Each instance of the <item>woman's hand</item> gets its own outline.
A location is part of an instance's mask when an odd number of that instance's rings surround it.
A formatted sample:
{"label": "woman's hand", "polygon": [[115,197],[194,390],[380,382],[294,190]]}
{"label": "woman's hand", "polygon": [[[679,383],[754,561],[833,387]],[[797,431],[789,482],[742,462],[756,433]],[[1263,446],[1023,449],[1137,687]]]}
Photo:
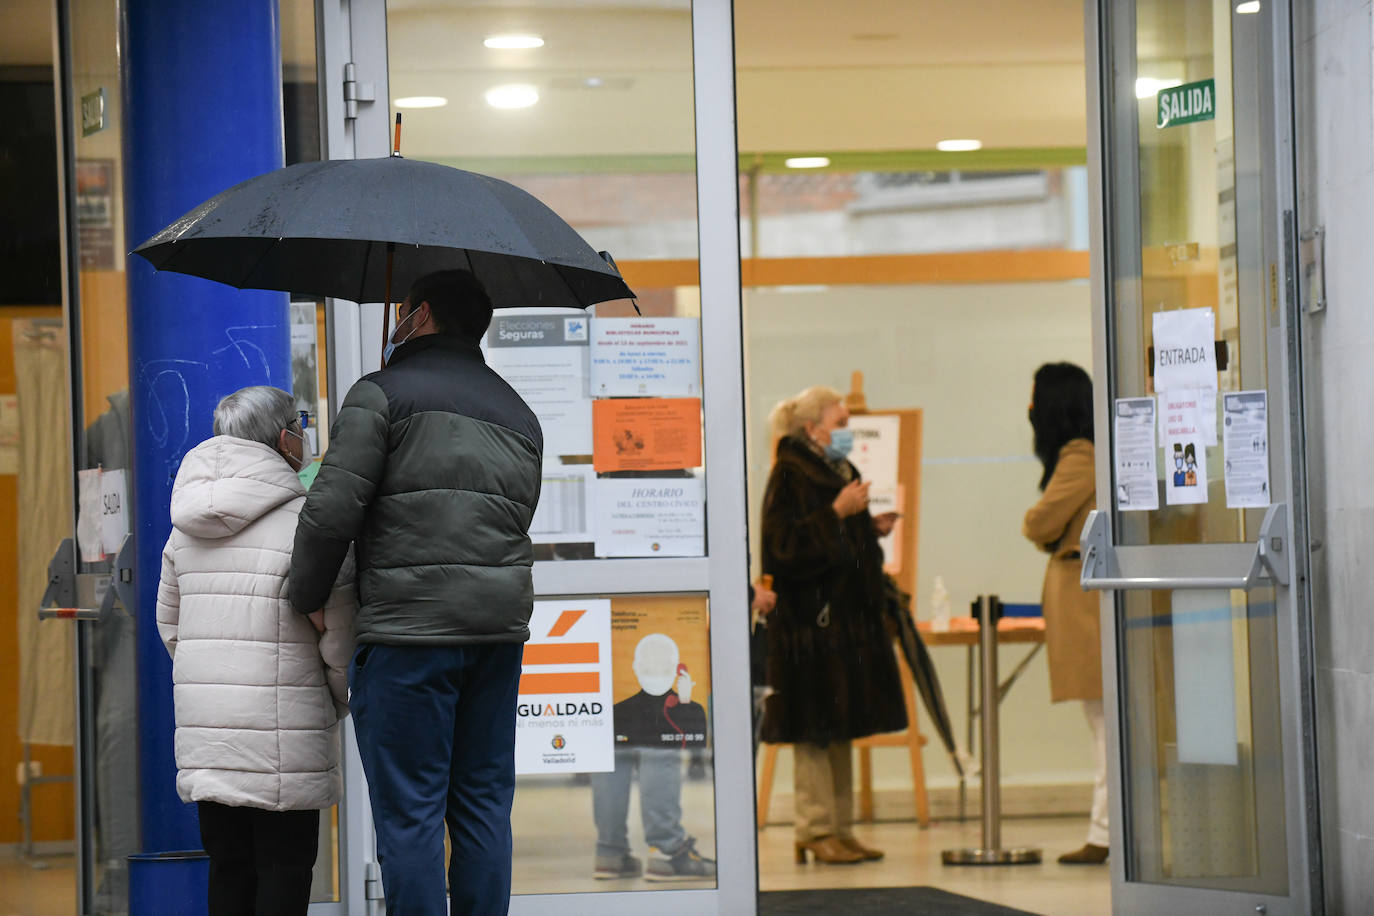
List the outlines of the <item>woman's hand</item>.
{"label": "woman's hand", "polygon": [[841,519],[857,514],[867,509],[869,502],[869,483],[865,481],[855,480],[846,485],[839,493],[832,504],[833,509]]}
{"label": "woman's hand", "polygon": [[751,607],[754,614],[761,617],[769,614],[776,607],[777,594],[761,582],[755,584],[753,601]]}
{"label": "woman's hand", "polygon": [[886,537],[891,534],[895,526],[896,522],[900,517],[900,512],[890,511],[873,517],[875,532],[879,538]]}

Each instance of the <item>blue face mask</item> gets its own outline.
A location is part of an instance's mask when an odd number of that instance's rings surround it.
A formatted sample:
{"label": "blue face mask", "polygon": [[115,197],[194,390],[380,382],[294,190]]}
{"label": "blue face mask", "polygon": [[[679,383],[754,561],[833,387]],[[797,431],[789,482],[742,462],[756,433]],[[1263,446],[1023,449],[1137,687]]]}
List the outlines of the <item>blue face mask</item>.
{"label": "blue face mask", "polygon": [[830,443],[824,447],[825,454],[829,459],[837,461],[846,458],[852,450],[853,444],[853,431],[846,427],[834,429],[830,433]]}
{"label": "blue face mask", "polygon": [[411,331],[399,341],[395,341],[395,335],[405,323],[415,317],[418,313],[418,308],[411,311],[406,317],[399,322],[391,337],[383,351],[383,365],[389,364],[394,353],[398,346],[406,342],[415,332],[416,328],[412,327]]}

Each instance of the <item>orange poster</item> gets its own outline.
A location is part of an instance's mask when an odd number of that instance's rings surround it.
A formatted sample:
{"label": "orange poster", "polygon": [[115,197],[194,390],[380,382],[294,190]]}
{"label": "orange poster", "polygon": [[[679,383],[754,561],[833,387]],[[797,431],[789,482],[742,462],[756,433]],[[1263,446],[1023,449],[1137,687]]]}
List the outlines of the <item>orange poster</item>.
{"label": "orange poster", "polygon": [[632,398],[628,399],[601,399],[593,402],[594,468],[595,472],[674,470],[694,468],[702,464],[701,403],[699,398],[672,399]]}

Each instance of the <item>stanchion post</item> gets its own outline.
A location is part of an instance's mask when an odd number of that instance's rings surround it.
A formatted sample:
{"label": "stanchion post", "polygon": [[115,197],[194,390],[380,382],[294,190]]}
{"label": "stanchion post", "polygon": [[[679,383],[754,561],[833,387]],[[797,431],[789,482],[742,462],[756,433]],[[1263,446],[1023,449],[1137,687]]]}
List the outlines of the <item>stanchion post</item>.
{"label": "stanchion post", "polygon": [[1001,604],[996,596],[980,596],[978,600],[978,616],[980,623],[980,651],[981,799],[981,847],[945,850],[941,856],[945,865],[980,865],[1033,864],[1041,861],[1041,850],[1029,848],[1002,849],[1000,831],[1000,773],[999,690],[997,656],[997,624],[1001,615]]}

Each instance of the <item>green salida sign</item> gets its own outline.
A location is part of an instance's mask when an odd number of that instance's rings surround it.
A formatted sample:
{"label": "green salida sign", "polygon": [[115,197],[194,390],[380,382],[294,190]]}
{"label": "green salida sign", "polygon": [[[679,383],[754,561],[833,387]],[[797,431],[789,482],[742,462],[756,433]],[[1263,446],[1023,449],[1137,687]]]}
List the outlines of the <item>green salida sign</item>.
{"label": "green salida sign", "polygon": [[1161,129],[1214,119],[1216,94],[1214,80],[1207,79],[1159,90],[1157,94],[1157,128]]}

